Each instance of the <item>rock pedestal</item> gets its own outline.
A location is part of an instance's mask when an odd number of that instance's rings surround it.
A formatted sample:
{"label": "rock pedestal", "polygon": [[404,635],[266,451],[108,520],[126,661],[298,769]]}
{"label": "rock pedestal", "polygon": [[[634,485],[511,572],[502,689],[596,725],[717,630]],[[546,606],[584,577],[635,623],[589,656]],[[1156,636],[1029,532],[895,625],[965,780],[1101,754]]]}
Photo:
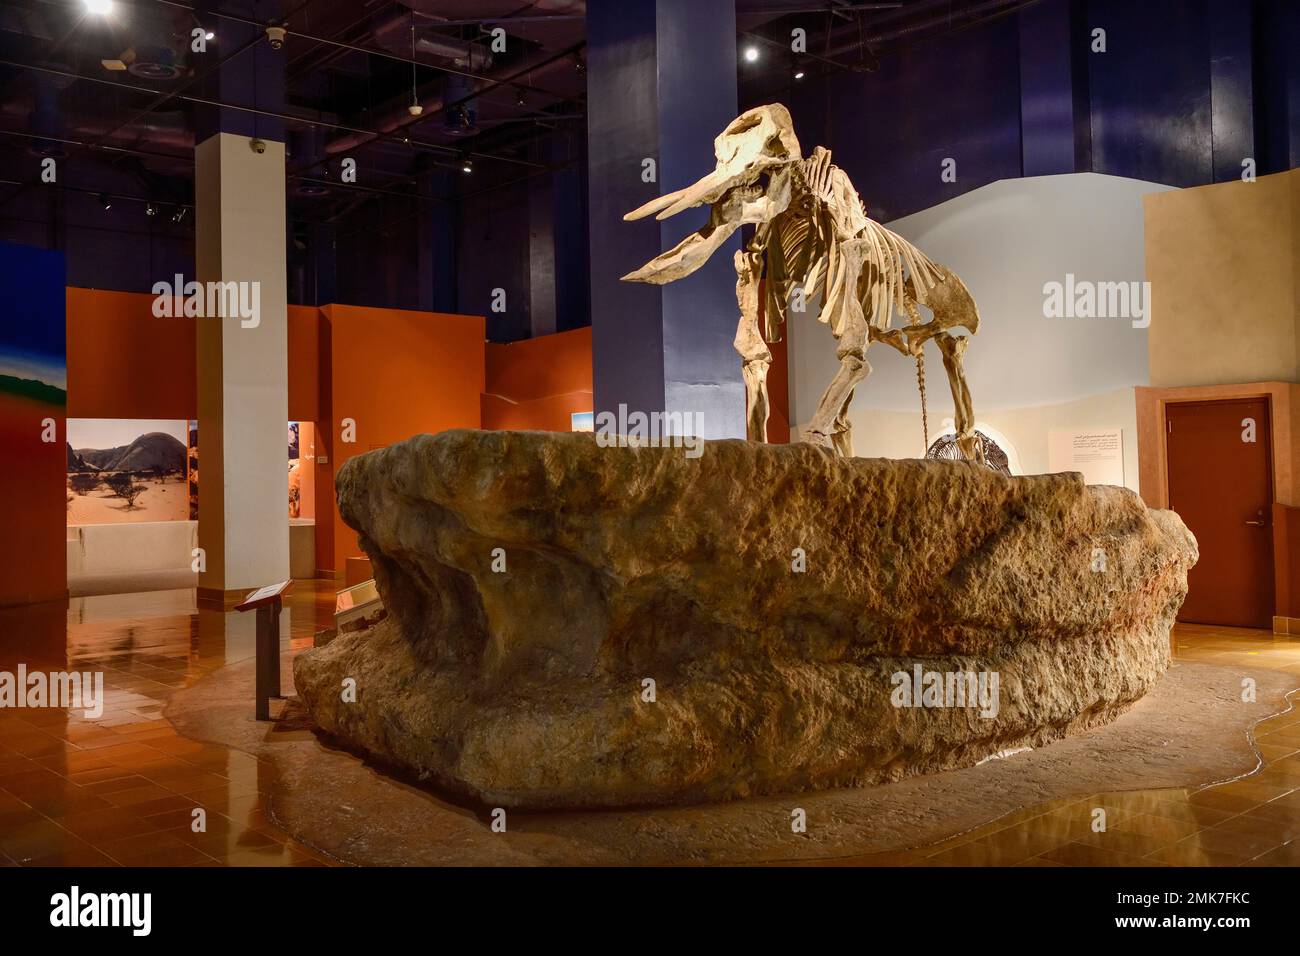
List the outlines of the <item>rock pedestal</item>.
{"label": "rock pedestal", "polygon": [[[589,434],[453,431],[410,440],[351,459],[337,474],[338,507],[372,561],[389,619],[295,658],[294,684],[318,725],[343,743],[459,796],[506,807],[590,807],[694,802],[869,784],[976,762],[1009,749],[1036,746],[1114,717],[1145,694],[1169,664],[1169,633],[1197,555],[1196,541],[1173,512],[1150,510],[1126,488],[1085,486],[1077,474],[1009,478],[964,462],[845,459],[806,445],[709,442],[697,459],[678,448],[604,448]],[[346,678],[355,680],[355,702],[342,692]]]}

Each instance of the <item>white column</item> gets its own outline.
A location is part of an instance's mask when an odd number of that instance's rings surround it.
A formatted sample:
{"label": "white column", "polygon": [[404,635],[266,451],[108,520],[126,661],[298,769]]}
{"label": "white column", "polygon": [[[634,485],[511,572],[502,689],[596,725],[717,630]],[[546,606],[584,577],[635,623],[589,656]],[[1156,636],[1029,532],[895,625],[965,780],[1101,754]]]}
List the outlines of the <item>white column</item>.
{"label": "white column", "polygon": [[206,569],[199,577],[201,603],[233,605],[248,590],[289,578],[287,487],[287,337],[285,151],[283,143],[220,132],[196,146],[196,277],[201,284],[238,282],[243,303],[256,305],[255,315],[206,316],[196,319],[199,402],[199,546],[205,551]]}

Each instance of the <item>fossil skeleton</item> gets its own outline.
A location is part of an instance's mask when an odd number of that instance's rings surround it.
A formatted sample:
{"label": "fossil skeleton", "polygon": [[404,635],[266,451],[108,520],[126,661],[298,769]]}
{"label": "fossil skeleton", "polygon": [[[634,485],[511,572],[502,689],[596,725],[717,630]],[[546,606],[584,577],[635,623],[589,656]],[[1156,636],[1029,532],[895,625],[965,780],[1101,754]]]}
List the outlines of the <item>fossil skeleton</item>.
{"label": "fossil skeleton", "polygon": [[[710,204],[711,212],[707,225],[622,279],[657,284],[672,282],[696,271],[743,223],[757,225],[753,238],[734,258],[741,316],[734,344],[741,357],[747,400],[747,438],[765,443],[769,409],[766,380],[772,357],[766,343],[779,341],[791,297],[821,300],[819,319],[830,326],[840,364],[805,431],[805,441],[852,455],[848,410],[856,387],[871,372],[865,354],[871,342],[882,341],[916,361],[925,429],[924,344],[933,337],[940,352],[954,399],[956,440],[966,460],[982,458],[962,363],[968,337],[949,331],[960,326],[973,335],[978,331],[979,311],[962,280],[901,237],[870,219],[848,176],[831,162],[831,152],[820,146],[804,159],[787,108],[775,104],[757,107],[740,115],[715,140],[716,169],[692,185],[653,200],[623,217],[631,221],[654,213],[660,221],[695,205]],[[931,309],[932,320],[923,322],[918,303]],[[907,324],[893,327],[896,312]]]}

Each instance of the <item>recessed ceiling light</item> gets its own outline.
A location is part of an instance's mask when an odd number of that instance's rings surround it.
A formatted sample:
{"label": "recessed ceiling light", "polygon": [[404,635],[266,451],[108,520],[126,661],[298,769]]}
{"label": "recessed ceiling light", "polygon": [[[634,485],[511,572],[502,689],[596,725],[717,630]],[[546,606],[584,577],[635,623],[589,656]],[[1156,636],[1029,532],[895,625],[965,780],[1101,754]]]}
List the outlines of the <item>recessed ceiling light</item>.
{"label": "recessed ceiling light", "polygon": [[745,48],[743,54],[745,61],[750,62],[756,62],[759,58],[759,52],[756,46],[750,46]]}
{"label": "recessed ceiling light", "polygon": [[110,13],[112,9],[112,0],[83,0],[84,5],[89,13],[101,15],[106,15]]}

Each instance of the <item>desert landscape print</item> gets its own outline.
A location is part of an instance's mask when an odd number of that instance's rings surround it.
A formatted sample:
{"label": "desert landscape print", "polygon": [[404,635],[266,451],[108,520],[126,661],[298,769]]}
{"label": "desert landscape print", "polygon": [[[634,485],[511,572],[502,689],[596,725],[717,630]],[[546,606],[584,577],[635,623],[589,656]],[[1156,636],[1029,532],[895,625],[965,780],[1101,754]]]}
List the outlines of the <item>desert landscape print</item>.
{"label": "desert landscape print", "polygon": [[186,480],[187,422],[98,419],[69,419],[67,425],[67,524],[72,525],[107,523],[185,520],[189,517],[189,495]]}
{"label": "desert landscape print", "polygon": [[62,344],[42,349],[22,349],[12,346],[0,346],[0,431],[4,436],[3,448],[16,455],[22,450],[29,453],[34,443],[40,440],[44,420],[48,418],[61,418],[66,404],[66,372],[63,366]]}

